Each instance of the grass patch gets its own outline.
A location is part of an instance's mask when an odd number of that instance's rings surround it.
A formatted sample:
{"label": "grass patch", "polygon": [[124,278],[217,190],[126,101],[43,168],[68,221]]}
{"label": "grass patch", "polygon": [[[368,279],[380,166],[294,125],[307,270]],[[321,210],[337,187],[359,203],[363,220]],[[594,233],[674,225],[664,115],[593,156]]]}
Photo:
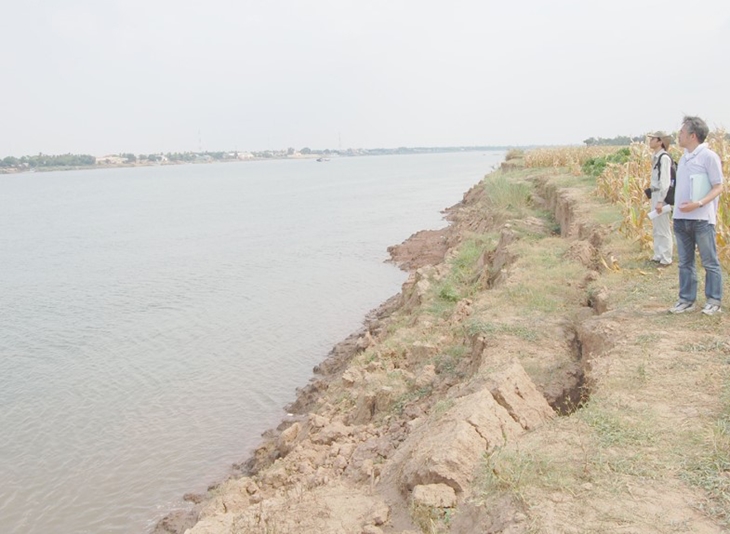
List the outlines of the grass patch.
{"label": "grass patch", "polygon": [[465,356],[467,356],[469,352],[469,348],[464,345],[454,345],[449,347],[435,358],[433,363],[437,374],[442,374],[463,377],[464,375],[461,364]]}
{"label": "grass patch", "polygon": [[541,210],[537,209],[539,210],[535,210],[535,215],[546,223],[545,229],[550,236],[561,236],[561,228],[560,224],[555,217],[553,213],[547,210]]}
{"label": "grass patch", "polygon": [[578,189],[591,190],[595,187],[595,178],[591,176],[570,174],[562,173],[551,179],[551,184],[560,187],[574,188]]}
{"label": "grass patch", "polygon": [[722,412],[710,429],[707,435],[703,437],[701,445],[691,449],[696,454],[685,458],[685,465],[680,477],[692,485],[701,488],[705,491],[708,499],[699,506],[707,514],[718,519],[726,527],[730,527],[730,382],[725,375],[724,380],[725,390],[723,396],[723,405]]}
{"label": "grass patch", "polygon": [[421,505],[411,504],[409,511],[411,517],[416,525],[420,528],[422,533],[427,534],[444,534],[449,532],[453,510]]}
{"label": "grass patch", "polygon": [[462,299],[462,292],[459,290],[454,282],[450,280],[447,280],[440,284],[439,283],[438,292],[438,298],[444,301],[451,303],[455,303]]}
{"label": "grass patch", "polygon": [[479,274],[477,267],[479,259],[485,251],[493,242],[493,237],[489,235],[479,235],[464,241],[459,248],[456,255],[448,261],[448,273],[444,278],[433,285],[434,298],[430,299],[428,310],[431,314],[442,317],[450,313],[455,303],[476,293],[478,289],[476,282]]}
{"label": "grass patch", "polygon": [[425,307],[425,312],[430,315],[439,318],[445,318],[451,315],[458,300],[453,300],[450,298],[443,298],[441,295],[441,288],[439,287],[432,298],[429,299]]}
{"label": "grass patch", "polygon": [[652,344],[657,342],[662,339],[662,335],[658,333],[653,333],[648,333],[638,335],[635,340],[636,344],[644,346]]}
{"label": "grass patch", "polygon": [[665,478],[667,464],[660,458],[642,451],[627,452],[619,454],[607,454],[605,450],[599,452],[594,456],[590,458],[588,469],[595,478],[601,477],[607,479],[607,488],[619,493],[623,491],[622,481],[614,479],[624,476],[655,480]]}
{"label": "grass patch", "polygon": [[410,403],[418,400],[431,394],[432,390],[432,385],[426,386],[416,390],[410,391],[400,396],[395,402],[392,409],[399,414],[402,414],[406,406]]}
{"label": "grass patch", "polygon": [[512,302],[516,302],[525,307],[534,310],[546,313],[553,313],[563,308],[565,304],[563,300],[557,295],[551,295],[545,293],[539,289],[526,284],[522,284],[507,289],[507,294]]}
{"label": "grass patch", "polygon": [[462,344],[452,345],[448,347],[444,350],[444,353],[449,356],[458,360],[462,359],[469,351],[468,347]]}
{"label": "grass patch", "polygon": [[605,204],[591,211],[591,216],[595,222],[602,225],[613,226],[617,226],[621,224],[624,218],[620,211],[613,205]]}
{"label": "grass patch", "polygon": [[489,337],[493,337],[499,334],[504,334],[513,336],[529,342],[536,342],[543,336],[535,329],[522,325],[516,325],[498,324],[486,321],[477,318],[473,318],[466,322],[465,328],[467,335],[471,336],[476,335],[483,335]]}
{"label": "grass patch", "polygon": [[611,154],[597,157],[588,158],[583,164],[581,168],[582,172],[586,175],[597,177],[602,174],[609,163],[619,164],[626,163],[629,159],[631,155],[630,149],[627,146]]}
{"label": "grass patch", "polygon": [[406,327],[412,320],[411,316],[404,314],[393,314],[389,319],[386,325],[386,331],[388,335],[392,335]]}
{"label": "grass patch", "polygon": [[584,291],[575,283],[585,277],[585,267],[565,256],[569,243],[559,238],[550,237],[542,240],[539,247],[527,242],[517,242],[513,248],[519,258],[514,270],[529,272],[529,276],[512,276],[510,284],[505,285],[504,290],[507,297],[509,306],[532,312],[554,313],[568,308],[584,301],[585,297]]}
{"label": "grass patch", "polygon": [[454,406],[454,399],[442,399],[437,402],[434,406],[431,411],[431,415],[437,418],[442,415],[452,407]]}
{"label": "grass patch", "polygon": [[628,409],[624,407],[614,408],[602,405],[597,401],[591,400],[581,409],[577,413],[580,419],[588,425],[594,432],[600,445],[607,447],[645,446],[653,443],[655,436],[650,423],[641,417],[633,417],[628,413]]}
{"label": "grass patch", "polygon": [[495,173],[487,176],[481,184],[486,192],[485,200],[486,208],[499,225],[509,219],[526,217],[530,212],[532,201],[533,186],[525,181],[517,180],[514,174]]}
{"label": "grass patch", "polygon": [[553,456],[546,450],[522,450],[506,446],[495,450],[490,454],[486,455],[483,462],[475,484],[478,497],[483,501],[496,500],[503,496],[507,496],[515,502],[523,506],[528,504],[528,493],[534,489],[538,489],[553,491],[562,490],[571,486],[577,474],[576,469],[578,465]]}
{"label": "grass patch", "polygon": [[685,350],[689,352],[716,352],[724,354],[730,354],[730,345],[726,341],[713,338],[707,338],[688,345]]}

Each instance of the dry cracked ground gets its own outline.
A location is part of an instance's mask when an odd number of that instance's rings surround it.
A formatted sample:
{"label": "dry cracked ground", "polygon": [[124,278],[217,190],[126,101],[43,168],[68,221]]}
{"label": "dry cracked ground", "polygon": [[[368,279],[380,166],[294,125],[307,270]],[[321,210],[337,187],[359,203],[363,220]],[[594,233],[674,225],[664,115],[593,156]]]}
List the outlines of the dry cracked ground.
{"label": "dry cracked ground", "polygon": [[163,519],[155,531],[198,534],[259,533],[375,534],[382,533],[716,533],[728,531],[730,506],[730,414],[727,389],[730,358],[726,316],[668,315],[677,291],[677,268],[658,269],[647,264],[648,253],[619,233],[621,222],[618,209],[595,197],[592,179],[544,169],[520,169],[491,173],[448,212],[449,228],[418,234],[391,250],[394,260],[411,273],[401,293],[370,314],[363,329],[335,347],[290,408],[295,415],[267,434],[254,455],[227,480],[210,488],[207,495],[189,496],[195,507]]}

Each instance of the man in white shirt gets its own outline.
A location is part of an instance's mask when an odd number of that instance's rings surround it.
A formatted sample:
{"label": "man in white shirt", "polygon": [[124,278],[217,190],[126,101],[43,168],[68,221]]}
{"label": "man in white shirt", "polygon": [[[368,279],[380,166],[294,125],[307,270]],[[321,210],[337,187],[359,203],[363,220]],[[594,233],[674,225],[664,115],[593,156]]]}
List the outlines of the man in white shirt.
{"label": "man in white shirt", "polygon": [[650,186],[651,192],[651,209],[657,211],[657,216],[652,219],[653,233],[653,256],[652,261],[661,266],[667,266],[672,263],[673,243],[671,229],[671,214],[667,212],[662,213],[662,208],[670,185],[672,161],[671,156],[666,152],[672,138],[662,131],[657,131],[648,135],[650,149],[654,152],[652,159],[652,169]]}
{"label": "man in white shirt", "polygon": [[679,146],[686,150],[678,163],[675,194],[675,207],[673,218],[679,264],[679,300],[668,312],[673,313],[681,313],[694,310],[698,284],[695,260],[695,246],[699,251],[702,263],[705,270],[705,288],[706,304],[702,311],[705,315],[713,315],[720,312],[723,286],[721,269],[718,258],[715,237],[715,228],[718,204],[723,185],[723,178],[721,162],[719,156],[709,148],[705,141],[709,131],[707,124],[698,117],[685,116],[678,137]]}

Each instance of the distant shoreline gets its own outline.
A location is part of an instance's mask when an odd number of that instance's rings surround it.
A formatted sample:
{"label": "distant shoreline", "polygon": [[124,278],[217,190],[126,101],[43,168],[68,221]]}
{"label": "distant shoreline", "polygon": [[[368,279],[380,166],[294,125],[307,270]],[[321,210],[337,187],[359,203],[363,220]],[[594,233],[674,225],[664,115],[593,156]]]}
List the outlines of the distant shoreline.
{"label": "distant shoreline", "polygon": [[154,161],[146,160],[131,162],[98,162],[111,159],[123,159],[117,156],[105,156],[97,159],[97,163],[86,165],[27,166],[0,167],[0,175],[6,175],[26,173],[121,168],[198,164],[224,163],[279,160],[316,160],[322,158],[331,158],[369,156],[398,155],[413,155],[443,153],[486,151],[494,152],[508,150],[516,147],[504,146],[475,146],[473,147],[420,147],[410,148],[404,147],[393,149],[351,149],[335,151],[331,150],[303,153],[299,152],[291,153],[284,151],[254,153],[267,155],[256,155],[234,156],[219,158],[211,158],[208,153],[184,153],[195,158],[187,160],[170,159],[165,156],[159,156],[167,159],[163,161]]}

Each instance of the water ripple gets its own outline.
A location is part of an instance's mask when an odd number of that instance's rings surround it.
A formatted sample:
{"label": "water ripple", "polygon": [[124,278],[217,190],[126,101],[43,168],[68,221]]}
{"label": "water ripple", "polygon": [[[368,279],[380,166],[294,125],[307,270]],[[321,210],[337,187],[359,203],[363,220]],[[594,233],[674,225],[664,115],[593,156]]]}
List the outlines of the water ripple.
{"label": "water ripple", "polygon": [[0,184],[0,246],[4,252],[0,281],[0,533],[22,534],[56,532],[124,534],[144,531],[167,510],[182,505],[180,495],[201,490],[250,453],[262,431],[276,424],[297,386],[303,385],[333,344],[358,327],[364,314],[397,291],[405,275],[384,263],[386,246],[399,242],[419,228],[441,226],[439,209],[459,201],[464,190],[480,179],[490,163],[479,153],[391,158],[356,158],[333,161],[326,168],[297,161],[51,173],[4,177]]}

